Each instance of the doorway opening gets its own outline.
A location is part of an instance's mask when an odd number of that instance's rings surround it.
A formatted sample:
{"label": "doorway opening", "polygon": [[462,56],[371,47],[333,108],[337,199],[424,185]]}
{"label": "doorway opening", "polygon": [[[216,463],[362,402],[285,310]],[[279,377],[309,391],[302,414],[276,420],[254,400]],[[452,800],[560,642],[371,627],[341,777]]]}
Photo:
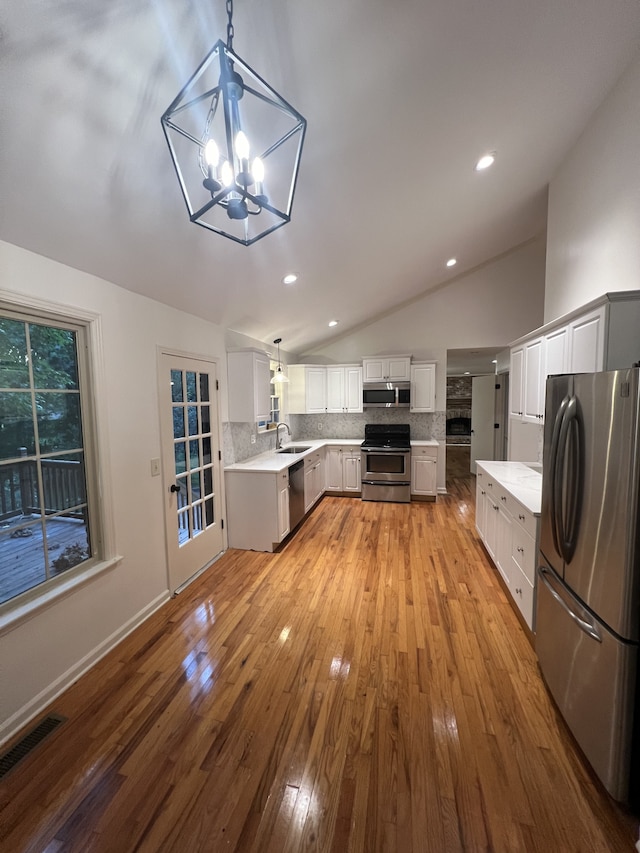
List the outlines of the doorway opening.
{"label": "doorway opening", "polygon": [[446,473],[447,489],[470,479],[475,472],[475,459],[505,459],[507,424],[505,416],[508,384],[508,374],[498,372],[508,366],[508,350],[492,348],[447,350],[446,446]]}

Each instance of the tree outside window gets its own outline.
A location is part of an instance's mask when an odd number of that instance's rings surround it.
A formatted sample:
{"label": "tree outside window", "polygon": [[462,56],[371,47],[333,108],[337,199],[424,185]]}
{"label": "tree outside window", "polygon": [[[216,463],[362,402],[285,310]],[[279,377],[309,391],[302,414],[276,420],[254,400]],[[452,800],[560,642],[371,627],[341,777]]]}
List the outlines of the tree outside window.
{"label": "tree outside window", "polygon": [[39,586],[88,561],[94,556],[87,496],[86,456],[80,374],[84,364],[79,355],[79,342],[84,340],[84,328],[65,324],[55,325],[2,312],[0,316],[0,604]]}

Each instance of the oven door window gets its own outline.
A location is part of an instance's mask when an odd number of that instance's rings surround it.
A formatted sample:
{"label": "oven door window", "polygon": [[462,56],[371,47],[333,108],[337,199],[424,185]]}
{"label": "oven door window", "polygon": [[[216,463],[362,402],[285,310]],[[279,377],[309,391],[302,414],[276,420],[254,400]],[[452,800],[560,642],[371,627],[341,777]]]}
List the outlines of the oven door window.
{"label": "oven door window", "polygon": [[366,454],[366,469],[368,474],[396,474],[405,475],[405,456],[400,454],[390,453],[380,453],[370,452]]}

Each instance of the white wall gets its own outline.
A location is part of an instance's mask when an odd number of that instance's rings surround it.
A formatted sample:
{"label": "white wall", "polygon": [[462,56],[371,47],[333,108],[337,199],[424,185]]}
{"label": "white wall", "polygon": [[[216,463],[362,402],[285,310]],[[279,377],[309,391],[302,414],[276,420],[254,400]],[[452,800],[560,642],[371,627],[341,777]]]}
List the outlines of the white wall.
{"label": "white wall", "polygon": [[[381,354],[410,353],[415,360],[436,360],[444,368],[446,364],[446,350],[455,348],[500,347],[542,324],[544,290],[545,242],[542,236],[465,275],[461,275],[446,285],[325,346],[305,355],[305,361],[312,362],[316,357],[342,364],[357,361],[363,356]],[[446,388],[446,368],[438,371],[438,409],[445,410]]]}
{"label": "white wall", "polygon": [[595,114],[551,181],[549,195],[547,257],[544,323],[550,322],[607,292],[637,289],[640,285],[640,152],[640,57],[631,64]]}
{"label": "white wall", "polygon": [[[162,477],[150,477],[150,458],[161,456],[157,391],[157,345],[219,359],[219,376],[226,380],[225,332],[222,328],[9,244],[0,242],[0,290],[100,314],[104,345],[104,398],[109,444],[108,454],[101,460],[111,474],[116,552],[123,556],[119,565],[76,589],[16,627],[5,630],[0,637],[0,740],[38,711],[43,702],[65,686],[127,629],[167,598],[168,588],[163,509]],[[220,395],[222,414],[226,418],[226,393]]]}

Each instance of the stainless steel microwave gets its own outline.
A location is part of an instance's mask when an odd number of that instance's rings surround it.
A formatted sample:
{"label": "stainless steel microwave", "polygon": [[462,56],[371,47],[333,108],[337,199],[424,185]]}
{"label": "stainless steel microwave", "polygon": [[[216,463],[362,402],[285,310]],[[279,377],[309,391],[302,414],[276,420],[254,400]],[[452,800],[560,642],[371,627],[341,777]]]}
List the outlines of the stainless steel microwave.
{"label": "stainless steel microwave", "polygon": [[363,408],[392,408],[401,407],[408,408],[410,405],[410,382],[382,382],[380,383],[366,383],[363,388]]}

